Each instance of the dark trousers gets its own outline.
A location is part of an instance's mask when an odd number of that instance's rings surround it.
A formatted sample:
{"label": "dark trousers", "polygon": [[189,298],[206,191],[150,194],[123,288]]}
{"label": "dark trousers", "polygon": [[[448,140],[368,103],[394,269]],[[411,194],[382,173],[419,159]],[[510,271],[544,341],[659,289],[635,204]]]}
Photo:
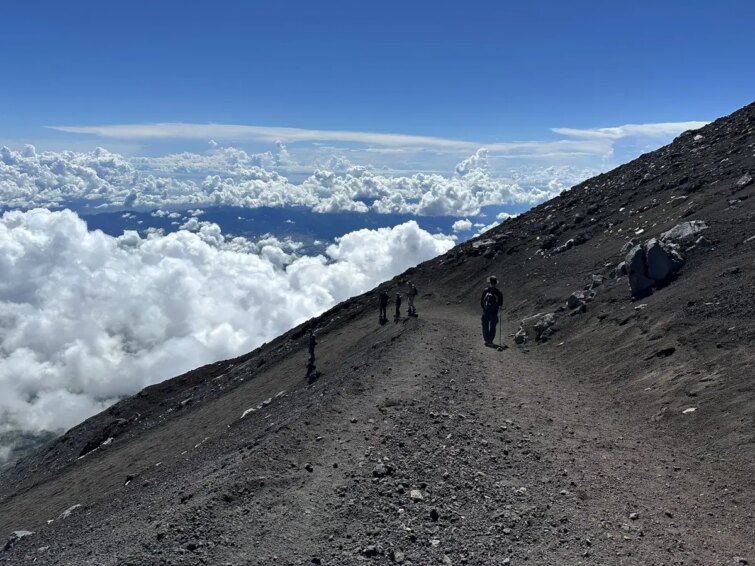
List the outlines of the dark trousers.
{"label": "dark trousers", "polygon": [[494,342],[496,334],[496,329],[498,322],[498,312],[483,312],[481,319],[483,336],[485,342],[490,343]]}
{"label": "dark trousers", "polygon": [[381,321],[387,319],[387,305],[380,305],[380,313],[379,317]]}

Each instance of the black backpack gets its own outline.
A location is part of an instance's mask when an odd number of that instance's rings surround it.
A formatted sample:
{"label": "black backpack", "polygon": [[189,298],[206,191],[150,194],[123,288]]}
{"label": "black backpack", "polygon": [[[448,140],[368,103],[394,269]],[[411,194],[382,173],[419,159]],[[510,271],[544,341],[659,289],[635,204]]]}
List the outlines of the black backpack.
{"label": "black backpack", "polygon": [[498,308],[498,301],[496,295],[489,290],[484,293],[482,302],[483,310],[486,312],[493,313],[497,312]]}

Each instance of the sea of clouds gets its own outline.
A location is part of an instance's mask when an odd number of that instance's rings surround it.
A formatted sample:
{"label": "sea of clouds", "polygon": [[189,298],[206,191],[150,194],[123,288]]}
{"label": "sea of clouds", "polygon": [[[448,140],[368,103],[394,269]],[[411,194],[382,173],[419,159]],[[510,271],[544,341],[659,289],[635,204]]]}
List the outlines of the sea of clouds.
{"label": "sea of clouds", "polygon": [[533,205],[548,199],[570,186],[597,173],[596,169],[565,166],[523,168],[506,178],[491,174],[486,150],[482,148],[459,164],[449,174],[421,173],[394,175],[338,158],[314,167],[301,182],[294,182],[280,172],[293,163],[286,149],[281,144],[276,153],[249,154],[240,149],[219,147],[202,154],[182,153],[158,157],[127,157],[99,148],[90,152],[39,152],[30,144],[20,151],[0,147],[0,204],[10,208],[51,207],[73,203],[88,203],[92,206],[148,209],[225,205],[251,208],[297,206],[310,208],[314,212],[373,212],[377,213],[467,217],[479,215],[482,208],[489,205]]}
{"label": "sea of clouds", "polygon": [[337,239],[322,256],[298,256],[296,243],[270,238],[254,241],[241,238],[226,238],[217,224],[196,221],[192,228],[169,234],[126,232],[118,238],[89,228],[73,211],[34,210],[5,212],[0,219],[0,389],[0,430],[55,431],[73,426],[123,396],[203,364],[244,353],[343,300],[360,293],[422,261],[446,252],[454,243],[451,237],[427,233],[412,221],[390,228],[357,230]]}

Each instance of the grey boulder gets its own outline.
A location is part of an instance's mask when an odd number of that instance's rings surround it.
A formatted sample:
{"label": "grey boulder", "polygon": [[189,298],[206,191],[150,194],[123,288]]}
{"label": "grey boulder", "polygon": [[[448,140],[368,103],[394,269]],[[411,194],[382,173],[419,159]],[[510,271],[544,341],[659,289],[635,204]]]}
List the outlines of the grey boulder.
{"label": "grey boulder", "polygon": [[645,244],[645,255],[647,266],[647,275],[656,282],[663,282],[667,281],[669,277],[683,266],[684,260],[678,251],[677,247],[660,240],[652,239]]}
{"label": "grey boulder", "polygon": [[665,241],[653,238],[644,244],[637,245],[630,250],[625,259],[625,264],[632,295],[636,298],[641,298],[651,293],[653,288],[669,281],[673,274],[677,272],[684,264],[684,259],[676,245]]}
{"label": "grey boulder", "polygon": [[520,324],[520,329],[515,336],[515,343],[522,343],[530,339],[537,341],[545,339],[553,333],[552,327],[556,324],[556,316],[552,313],[540,313],[523,319]]}

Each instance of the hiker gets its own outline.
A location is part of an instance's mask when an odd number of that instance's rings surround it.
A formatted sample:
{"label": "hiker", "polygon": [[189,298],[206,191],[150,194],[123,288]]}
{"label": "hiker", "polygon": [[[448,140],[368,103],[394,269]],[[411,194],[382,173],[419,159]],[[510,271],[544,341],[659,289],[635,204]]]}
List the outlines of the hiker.
{"label": "hiker", "polygon": [[308,345],[309,359],[308,365],[314,366],[315,362],[315,348],[317,344],[316,333],[314,329],[310,330],[309,339]]}
{"label": "hiker", "polygon": [[397,321],[400,319],[400,308],[402,300],[400,294],[396,292],[395,303],[395,315],[394,320]]}
{"label": "hiker", "polygon": [[379,321],[381,324],[387,321],[387,308],[389,297],[386,291],[382,291],[379,295]]}
{"label": "hiker", "polygon": [[499,311],[502,307],[503,301],[503,296],[501,292],[497,287],[498,281],[496,276],[490,276],[488,279],[488,285],[483,292],[480,300],[480,304],[483,310],[482,317],[482,328],[484,341],[486,346],[494,346],[494,341],[496,333],[496,327],[499,321],[498,318]]}
{"label": "hiker", "polygon": [[409,316],[416,316],[416,310],[414,304],[415,297],[419,293],[416,287],[410,280],[409,285],[409,290],[407,294],[408,298],[408,312]]}
{"label": "hiker", "polygon": [[316,333],[314,329],[310,330],[308,345],[309,359],[308,359],[306,376],[307,380],[310,384],[314,382],[319,375],[315,365],[315,348],[317,344]]}

